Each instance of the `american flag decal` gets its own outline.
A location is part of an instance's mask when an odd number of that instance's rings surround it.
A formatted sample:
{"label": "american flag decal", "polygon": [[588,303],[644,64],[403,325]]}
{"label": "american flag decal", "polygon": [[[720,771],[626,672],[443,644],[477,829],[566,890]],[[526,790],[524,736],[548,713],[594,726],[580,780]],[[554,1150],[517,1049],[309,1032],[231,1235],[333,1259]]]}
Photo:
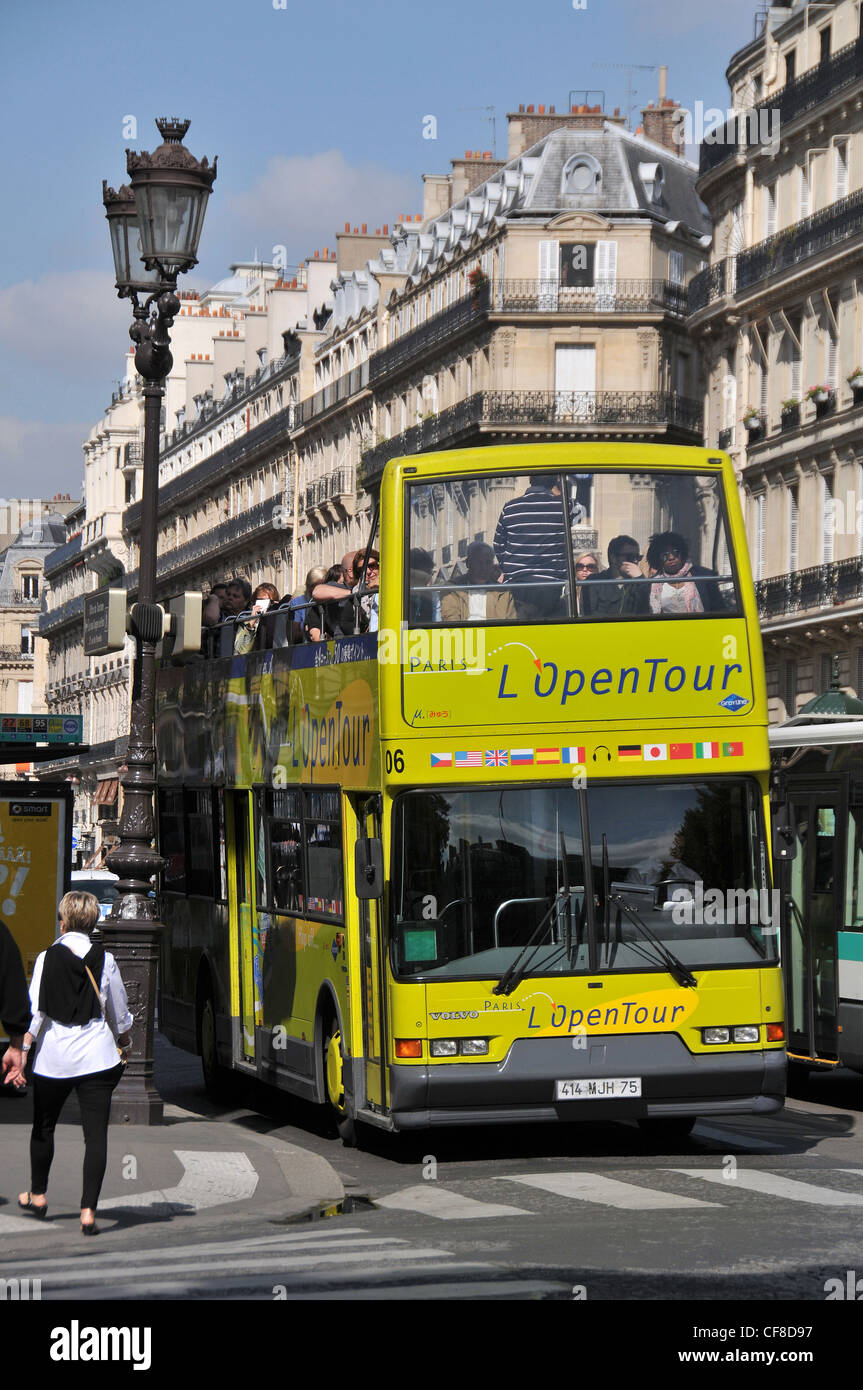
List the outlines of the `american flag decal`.
{"label": "american flag decal", "polygon": [[455,767],[482,767],[482,754],[479,750],[455,751]]}

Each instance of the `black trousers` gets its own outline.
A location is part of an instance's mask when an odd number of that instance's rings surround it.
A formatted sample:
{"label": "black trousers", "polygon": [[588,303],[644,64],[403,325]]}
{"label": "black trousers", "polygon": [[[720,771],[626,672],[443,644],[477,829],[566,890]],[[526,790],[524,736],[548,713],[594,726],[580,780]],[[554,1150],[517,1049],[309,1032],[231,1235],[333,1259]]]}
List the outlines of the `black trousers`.
{"label": "black trousers", "polygon": [[34,1074],[31,1078],[34,1092],[34,1115],[30,1146],[31,1172],[31,1193],[45,1195],[54,1152],[54,1131],[64,1105],[72,1091],[76,1091],[81,1115],[85,1146],[81,1208],[96,1209],[107,1162],[107,1134],[112,1094],[123,1072],[123,1065],[119,1063],[113,1068],[76,1077],[57,1079]]}

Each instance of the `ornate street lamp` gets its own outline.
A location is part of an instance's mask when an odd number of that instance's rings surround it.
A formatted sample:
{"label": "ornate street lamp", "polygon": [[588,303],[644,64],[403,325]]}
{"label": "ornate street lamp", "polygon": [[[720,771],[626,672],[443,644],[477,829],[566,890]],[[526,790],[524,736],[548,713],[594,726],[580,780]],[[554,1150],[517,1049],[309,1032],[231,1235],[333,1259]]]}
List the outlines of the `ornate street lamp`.
{"label": "ornate street lamp", "polygon": [[190,121],[160,119],[156,123],[164,142],[152,153],[126,151],[130,185],[115,191],[103,183],[103,200],[110,229],[118,295],[132,300],[134,320],[129,333],[136,346],[135,365],[145,384],[143,390],[145,408],[138,597],[131,610],[131,629],[136,645],[127,768],[122,778],[124,801],[119,829],[120,845],[107,856],[108,867],[119,875],[119,896],[102,925],[105,940],[118,962],[134,1017],[130,1062],[113,1099],[112,1119],[133,1123],[160,1123],[163,1105],[153,1085],[153,1044],[156,972],[161,925],[156,919],[156,902],[150,895],[151,880],[164,863],[153,847],[155,774],[155,647],[162,635],[162,611],[155,603],[159,432],[165,378],[171,369],[170,329],[180,306],[176,293],[177,276],[195,266],[206,204],[216,175],[216,162],[195,159],[182,143]]}

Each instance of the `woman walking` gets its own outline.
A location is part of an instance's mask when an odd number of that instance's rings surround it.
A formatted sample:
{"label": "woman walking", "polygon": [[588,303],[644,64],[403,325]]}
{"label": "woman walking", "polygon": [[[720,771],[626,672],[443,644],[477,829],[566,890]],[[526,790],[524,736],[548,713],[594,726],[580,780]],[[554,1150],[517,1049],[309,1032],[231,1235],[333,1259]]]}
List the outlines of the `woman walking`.
{"label": "woman walking", "polygon": [[[33,1071],[34,1115],[30,1144],[31,1190],[19,1194],[19,1206],[44,1219],[47,1212],[47,1185],[54,1149],[54,1130],[63,1107],[73,1089],[77,1094],[85,1141],[80,1229],[89,1236],[97,1233],[95,1213],[107,1163],[107,1132],[112,1094],[124,1068],[117,1051],[129,1044],[127,1032],[132,1022],[124,986],[113,956],[100,945],[91,943],[89,934],[99,919],[99,906],[94,894],[70,891],[61,899],[58,910],[61,936],[37,958],[29,990],[33,1015],[21,1049],[26,1056],[36,1039],[39,1044]],[[23,1067],[13,1079],[16,1085],[24,1085]]]}

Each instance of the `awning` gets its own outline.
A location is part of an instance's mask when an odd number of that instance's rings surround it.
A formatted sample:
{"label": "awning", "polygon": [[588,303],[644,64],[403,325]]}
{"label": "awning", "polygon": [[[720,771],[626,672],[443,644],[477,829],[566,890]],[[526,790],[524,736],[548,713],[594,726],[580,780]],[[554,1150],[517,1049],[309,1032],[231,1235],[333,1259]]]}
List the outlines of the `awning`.
{"label": "awning", "polygon": [[119,778],[108,778],[100,781],[93,795],[93,803],[103,805],[112,804],[116,801],[119,783]]}

